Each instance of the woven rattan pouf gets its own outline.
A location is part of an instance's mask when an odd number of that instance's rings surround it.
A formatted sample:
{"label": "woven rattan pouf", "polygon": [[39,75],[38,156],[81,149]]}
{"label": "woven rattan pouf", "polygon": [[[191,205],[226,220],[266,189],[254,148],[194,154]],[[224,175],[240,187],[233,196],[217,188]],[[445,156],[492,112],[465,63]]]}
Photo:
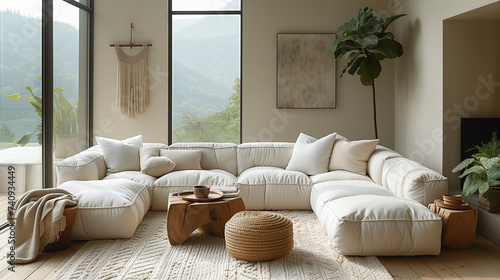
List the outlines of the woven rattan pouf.
{"label": "woven rattan pouf", "polygon": [[225,235],[226,249],[231,255],[237,259],[252,261],[266,261],[276,259],[286,255],[290,252],[293,246],[293,224],[289,219],[279,214],[263,211],[243,211],[235,214],[225,225]]}

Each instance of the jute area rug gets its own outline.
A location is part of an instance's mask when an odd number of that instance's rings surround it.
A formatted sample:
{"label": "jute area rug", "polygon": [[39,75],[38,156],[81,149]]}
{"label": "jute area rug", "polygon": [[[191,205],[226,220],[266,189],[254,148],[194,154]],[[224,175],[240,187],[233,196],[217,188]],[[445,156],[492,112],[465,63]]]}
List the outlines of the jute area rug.
{"label": "jute area rug", "polygon": [[393,279],[386,269],[376,257],[346,257],[336,251],[312,211],[276,211],[293,221],[294,237],[294,247],[288,255],[276,260],[264,262],[248,262],[235,259],[226,251],[224,239],[195,232],[181,245],[170,245],[166,231],[166,211],[149,211],[131,239],[89,241],[68,260],[55,279],[218,279],[379,279]]}

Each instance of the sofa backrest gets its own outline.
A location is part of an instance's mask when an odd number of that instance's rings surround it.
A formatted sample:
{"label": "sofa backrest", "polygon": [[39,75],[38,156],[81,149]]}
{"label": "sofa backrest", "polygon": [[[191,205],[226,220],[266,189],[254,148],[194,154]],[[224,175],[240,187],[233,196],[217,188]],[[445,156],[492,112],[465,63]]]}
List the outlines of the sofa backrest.
{"label": "sofa backrest", "polygon": [[168,147],[169,150],[198,150],[202,151],[201,165],[202,169],[208,170],[211,169],[219,169],[224,170],[231,173],[236,176],[237,174],[237,162],[236,158],[237,154],[237,145],[232,143],[227,143],[198,142],[194,143],[177,143],[173,144]]}
{"label": "sofa backrest", "polygon": [[256,142],[254,143],[246,143],[238,145],[237,152],[237,161],[238,175],[247,169],[252,167],[263,166],[268,166],[286,168],[291,158],[294,146],[294,143],[282,142]]}
{"label": "sofa backrest", "polygon": [[385,162],[389,159],[394,158],[398,158],[402,157],[400,154],[386,147],[379,145],[378,144],[376,148],[370,157],[367,164],[367,175],[376,183],[383,186],[383,179],[382,181],[383,173],[383,169]]}
{"label": "sofa backrest", "polygon": [[105,177],[107,168],[100,148],[96,145],[87,149],[84,151],[65,159],[61,162],[57,163],[56,169],[57,171],[57,186],[67,181],[74,180],[79,180],[83,181],[92,180],[100,180]]}

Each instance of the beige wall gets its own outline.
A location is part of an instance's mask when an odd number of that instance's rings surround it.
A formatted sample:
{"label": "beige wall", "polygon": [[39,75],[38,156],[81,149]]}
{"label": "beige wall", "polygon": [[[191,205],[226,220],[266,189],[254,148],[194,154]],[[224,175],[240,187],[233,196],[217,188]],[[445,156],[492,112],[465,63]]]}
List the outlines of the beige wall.
{"label": "beige wall", "polygon": [[443,147],[443,174],[449,178],[449,188],[459,189],[460,184],[457,173],[450,172],[460,161],[460,117],[500,117],[500,95],[498,91],[500,52],[500,21],[445,20],[443,27],[443,74],[443,106],[444,112],[443,127],[446,137]]}
{"label": "beige wall", "polygon": [[[277,58],[276,33],[334,33],[338,27],[356,15],[360,7],[371,6],[376,12],[381,13],[388,9],[385,1],[297,0],[252,0],[243,2],[243,77],[242,84],[243,116],[243,141],[295,141],[300,131],[317,137],[321,137],[335,131],[353,139],[366,139],[374,137],[372,115],[371,88],[362,86],[358,76],[345,75],[342,79],[337,79],[337,109],[276,109],[276,64]],[[376,81],[379,137],[382,145],[393,147],[394,108],[393,97],[393,61],[383,61],[383,73]],[[337,70],[343,65],[338,62]]]}
{"label": "beige wall", "polygon": [[443,164],[444,146],[442,139],[443,133],[443,111],[450,106],[443,103],[443,20],[495,1],[477,0],[444,0],[440,1],[426,0],[403,0],[398,2],[402,12],[410,14],[396,23],[396,36],[401,39],[406,50],[402,59],[396,60],[395,67],[395,149],[404,155],[416,160],[433,169],[440,172],[446,171]]}
{"label": "beige wall", "polygon": [[[136,0],[105,0],[95,2],[94,55],[94,135],[122,139],[142,133],[145,142],[167,142],[168,136],[168,115],[167,111],[168,101],[167,91],[168,87],[167,40],[167,1],[159,0],[140,1]],[[130,22],[134,22],[133,43],[152,43],[153,45],[149,50],[149,68],[150,106],[144,114],[134,119],[128,119],[118,114],[114,108],[115,97],[117,64],[116,59],[115,49],[109,47],[109,43],[129,43]],[[141,48],[123,49],[127,54],[137,53]]]}
{"label": "beige wall", "polygon": [[[242,75],[243,115],[243,141],[294,141],[300,131],[319,137],[335,131],[353,139],[372,138],[373,134],[370,88],[361,85],[357,76],[347,76],[337,80],[337,108],[329,110],[276,110],[275,105],[276,83],[276,33],[323,32],[335,32],[337,27],[353,17],[359,8],[368,5],[373,7],[377,14],[384,16],[394,13],[406,13],[410,14],[396,22],[396,38],[403,43],[405,51],[404,57],[391,61],[384,61],[382,75],[376,82],[379,125],[379,134],[382,144],[394,148],[399,152],[449,176],[449,170],[456,160],[451,157],[449,161],[442,159],[457,149],[456,142],[444,143],[440,140],[442,133],[455,137],[445,119],[447,110],[455,103],[463,101],[463,93],[456,95],[445,94],[443,80],[443,20],[496,1],[486,0],[444,0],[440,1],[422,0],[381,1],[301,0],[252,0],[243,2],[243,71]],[[160,0],[108,0],[95,2],[94,135],[123,138],[141,133],[148,142],[166,142],[168,137],[167,71],[168,67],[167,54],[167,2]],[[134,41],[154,43],[150,51],[150,92],[151,104],[146,113],[138,118],[130,120],[119,116],[113,108],[116,79],[116,57],[110,43],[129,41],[129,22],[134,22]],[[462,83],[451,86],[467,89],[467,85],[476,81],[457,78]],[[468,52],[467,48],[457,51]]]}
{"label": "beige wall", "polygon": [[[349,75],[337,80],[337,108],[326,110],[303,109],[299,110],[277,110],[275,102],[276,96],[276,34],[281,32],[296,33],[328,33],[335,32],[337,27],[356,15],[359,8],[369,5],[377,12],[385,16],[388,12],[386,1],[300,0],[252,0],[243,2],[243,39],[242,100],[243,142],[256,141],[295,141],[300,131],[317,137],[321,137],[335,131],[353,139],[362,139],[373,138],[371,88],[362,86],[358,77]],[[166,142],[168,137],[167,84],[168,55],[167,44],[168,29],[167,22],[167,1],[153,0],[144,1],[132,0],[95,1],[94,129],[95,135],[123,138],[141,133],[146,141]],[[116,58],[113,49],[108,46],[112,42],[128,42],[130,22],[134,22],[134,41],[154,43],[150,51],[149,63],[154,72],[150,74],[150,91],[151,105],[143,116],[131,120],[122,118],[112,109],[115,98],[116,70]],[[376,80],[379,136],[381,144],[392,147],[394,143],[394,136],[393,61],[383,61],[383,74]]]}

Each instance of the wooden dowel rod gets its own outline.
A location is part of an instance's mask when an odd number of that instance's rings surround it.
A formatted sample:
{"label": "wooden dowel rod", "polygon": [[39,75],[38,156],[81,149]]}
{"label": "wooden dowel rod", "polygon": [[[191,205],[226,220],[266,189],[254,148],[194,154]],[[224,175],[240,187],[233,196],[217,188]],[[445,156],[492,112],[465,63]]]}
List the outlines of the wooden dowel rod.
{"label": "wooden dowel rod", "polygon": [[114,44],[110,44],[110,47],[142,47],[146,45],[146,46],[150,47],[153,45],[151,44],[117,44],[119,45]]}

